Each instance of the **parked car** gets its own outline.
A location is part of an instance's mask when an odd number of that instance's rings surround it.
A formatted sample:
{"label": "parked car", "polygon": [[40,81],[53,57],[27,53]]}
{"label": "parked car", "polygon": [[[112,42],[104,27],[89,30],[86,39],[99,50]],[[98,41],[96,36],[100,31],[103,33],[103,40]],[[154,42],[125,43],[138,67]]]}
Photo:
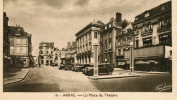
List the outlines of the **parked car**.
{"label": "parked car", "polygon": [[86,67],[90,65],[88,64],[82,64],[84,65],[80,64],[74,67],[74,71],[78,72],[82,72],[82,70]]}
{"label": "parked car", "polygon": [[[99,75],[105,74],[110,75],[113,73],[113,67],[109,65],[111,64],[108,63],[103,63],[98,65],[98,69]],[[94,71],[94,67],[87,67],[87,69],[85,73],[85,75],[93,76]]]}
{"label": "parked car", "polygon": [[58,66],[58,63],[52,63],[52,66]]}
{"label": "parked car", "polygon": [[86,65],[85,66],[82,71],[83,74],[86,74],[87,70],[91,67],[92,69],[93,65],[88,65],[90,64]]}
{"label": "parked car", "polygon": [[60,70],[64,69],[65,68],[65,64],[61,63],[63,64],[60,64],[59,69]]}
{"label": "parked car", "polygon": [[72,70],[72,66],[74,65],[69,63],[65,65],[65,70]]}

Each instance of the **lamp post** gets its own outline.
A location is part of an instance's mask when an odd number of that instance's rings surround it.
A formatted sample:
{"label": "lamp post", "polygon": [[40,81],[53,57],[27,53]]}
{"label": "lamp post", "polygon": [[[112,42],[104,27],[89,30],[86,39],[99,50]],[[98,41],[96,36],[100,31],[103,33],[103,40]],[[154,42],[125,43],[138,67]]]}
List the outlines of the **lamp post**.
{"label": "lamp post", "polygon": [[130,42],[130,69],[131,73],[134,72],[134,47],[133,44],[134,46],[133,42]]}
{"label": "lamp post", "polygon": [[94,62],[94,72],[93,76],[97,77],[98,75],[99,77],[98,72],[98,43],[97,40],[93,46],[94,48],[94,59],[95,57]]}

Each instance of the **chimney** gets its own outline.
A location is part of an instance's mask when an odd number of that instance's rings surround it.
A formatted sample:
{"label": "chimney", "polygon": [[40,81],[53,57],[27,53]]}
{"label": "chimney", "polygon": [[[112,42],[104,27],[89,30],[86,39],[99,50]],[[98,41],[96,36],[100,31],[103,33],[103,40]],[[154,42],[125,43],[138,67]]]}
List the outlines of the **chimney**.
{"label": "chimney", "polygon": [[123,21],[122,20],[122,14],[119,12],[117,12],[116,15],[116,20],[119,22]]}

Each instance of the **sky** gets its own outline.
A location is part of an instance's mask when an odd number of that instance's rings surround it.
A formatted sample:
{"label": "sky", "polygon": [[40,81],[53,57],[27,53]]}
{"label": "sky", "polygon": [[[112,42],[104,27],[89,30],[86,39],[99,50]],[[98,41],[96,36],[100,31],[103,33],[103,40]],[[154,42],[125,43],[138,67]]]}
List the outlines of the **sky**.
{"label": "sky", "polygon": [[112,17],[115,18],[115,13],[117,12],[121,12],[122,14],[123,19],[125,19],[133,22],[135,16],[143,12],[170,0],[4,0],[4,12],[6,12],[8,17],[9,17],[9,26],[12,26],[19,25],[24,28],[24,30],[30,34],[32,34],[32,38],[33,54],[35,56],[39,55],[38,54],[39,43],[43,41],[48,42],[54,42],[55,47],[60,48],[58,49],[64,48],[67,46],[67,42],[75,41],[75,34],[84,27],[95,20],[99,20],[105,23],[109,22],[109,21]]}

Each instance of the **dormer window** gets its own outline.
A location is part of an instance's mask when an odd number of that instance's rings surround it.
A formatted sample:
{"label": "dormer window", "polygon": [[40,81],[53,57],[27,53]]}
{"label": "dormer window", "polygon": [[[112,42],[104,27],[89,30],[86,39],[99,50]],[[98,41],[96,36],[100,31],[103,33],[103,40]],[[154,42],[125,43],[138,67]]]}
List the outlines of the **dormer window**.
{"label": "dormer window", "polygon": [[138,20],[138,17],[136,17],[135,20]]}
{"label": "dormer window", "polygon": [[162,5],[161,11],[164,11],[165,9],[164,5],[163,7]]}
{"label": "dormer window", "polygon": [[111,24],[109,24],[109,29],[111,26]]}
{"label": "dormer window", "polygon": [[147,13],[145,13],[145,18],[148,17],[149,17],[149,12]]}

